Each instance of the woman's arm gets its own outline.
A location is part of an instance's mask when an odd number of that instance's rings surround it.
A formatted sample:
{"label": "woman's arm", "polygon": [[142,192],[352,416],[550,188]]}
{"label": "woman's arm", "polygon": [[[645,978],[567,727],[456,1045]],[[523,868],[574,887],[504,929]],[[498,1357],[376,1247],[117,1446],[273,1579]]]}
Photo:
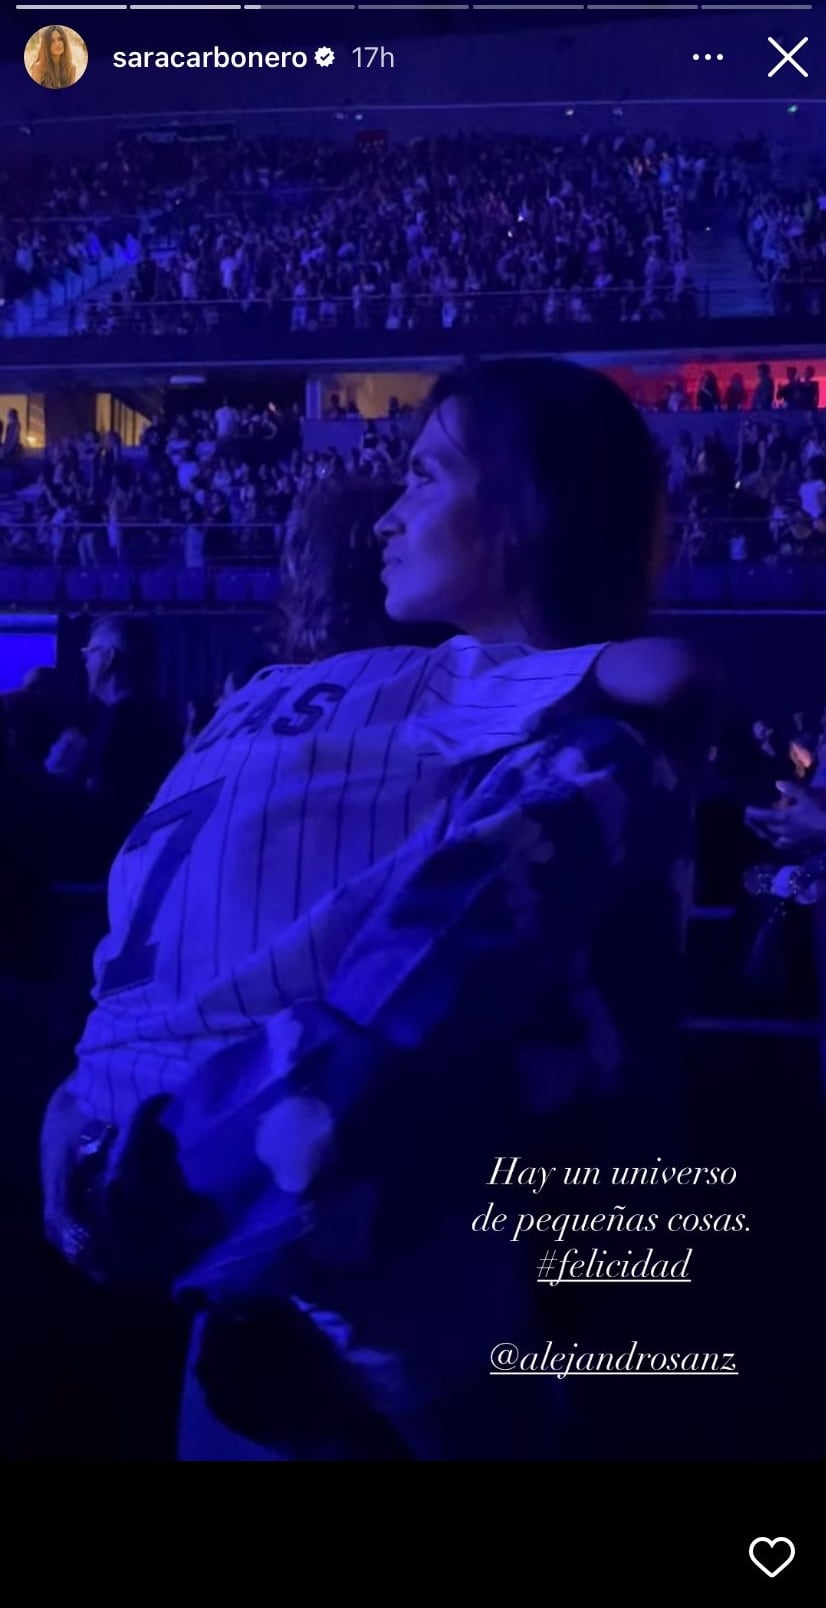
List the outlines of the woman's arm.
{"label": "woman's arm", "polygon": [[686,642],[678,639],[652,637],[612,643],[601,654],[596,665],[596,678],[603,692],[618,704],[661,709],[690,692],[705,688],[711,689],[719,674],[708,656]]}
{"label": "woman's arm", "polygon": [[610,644],[598,658],[594,674],[601,689],[613,707],[643,727],[687,776],[696,775],[717,735],[724,692],[720,668],[707,653],[679,639],[651,637]]}

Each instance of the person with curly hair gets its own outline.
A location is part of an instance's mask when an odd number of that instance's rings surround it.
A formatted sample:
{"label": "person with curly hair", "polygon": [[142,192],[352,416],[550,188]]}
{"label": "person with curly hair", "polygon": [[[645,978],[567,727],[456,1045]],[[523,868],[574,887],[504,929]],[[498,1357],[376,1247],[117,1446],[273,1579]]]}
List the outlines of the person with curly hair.
{"label": "person with curly hair", "polygon": [[449,631],[422,625],[413,632],[389,619],[385,607],[385,590],[381,578],[383,545],[374,528],[398,496],[399,483],[389,478],[369,479],[353,475],[317,480],[300,498],[294,517],[289,523],[281,553],[278,594],[273,628],[280,658],[292,664],[322,659],[332,654],[414,642],[434,647]]}

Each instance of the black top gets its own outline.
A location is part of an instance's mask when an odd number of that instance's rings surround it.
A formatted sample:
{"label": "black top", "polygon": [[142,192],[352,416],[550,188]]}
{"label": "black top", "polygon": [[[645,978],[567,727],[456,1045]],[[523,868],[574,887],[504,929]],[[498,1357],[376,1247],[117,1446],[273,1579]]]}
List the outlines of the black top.
{"label": "black top", "polygon": [[180,754],[181,745],[179,732],[164,705],[158,700],[127,697],[112,705],[97,705],[90,732],[83,777],[87,792],[112,812],[133,824],[144,812]]}
{"label": "black top", "polygon": [[146,809],[181,753],[181,735],[173,719],[160,700],[127,697],[112,705],[95,704],[88,730],[88,744],[80,776],[71,782],[48,776],[44,804],[50,836],[52,876],[60,880],[104,880],[118,850]]}

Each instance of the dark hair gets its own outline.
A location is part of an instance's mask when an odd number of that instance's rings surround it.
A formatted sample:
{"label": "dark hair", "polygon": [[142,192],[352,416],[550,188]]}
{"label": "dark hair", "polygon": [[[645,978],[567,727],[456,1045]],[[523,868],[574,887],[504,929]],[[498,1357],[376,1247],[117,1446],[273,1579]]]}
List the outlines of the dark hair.
{"label": "dark hair", "polygon": [[288,531],[282,552],[274,634],[278,658],[286,662],[301,662],[365,648],[403,644],[431,646],[443,640],[446,633],[439,628],[397,626],[385,612],[385,590],[381,581],[382,547],[373,528],[399,495],[400,486],[391,479],[371,480],[351,478],[316,481],[304,498]]}
{"label": "dark hair", "polygon": [[493,361],[439,378],[424,409],[427,417],[450,399],[459,403],[464,423],[463,447],[481,467],[481,501],[492,530],[509,530],[515,540],[507,571],[508,585],[531,595],[558,645],[630,637],[643,630],[657,566],[662,530],[663,493],[659,452],[641,415],[621,388],[600,371],[557,360],[510,359]]}

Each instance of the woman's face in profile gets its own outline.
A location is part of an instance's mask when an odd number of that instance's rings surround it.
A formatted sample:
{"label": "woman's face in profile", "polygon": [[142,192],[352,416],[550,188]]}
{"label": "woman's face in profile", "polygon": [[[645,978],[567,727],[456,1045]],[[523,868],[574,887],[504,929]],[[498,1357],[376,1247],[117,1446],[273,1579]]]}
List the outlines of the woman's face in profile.
{"label": "woman's face in profile", "polygon": [[61,36],[56,30],[51,36],[49,44],[49,50],[52,57],[59,59],[62,55],[64,51],[64,44]]}

